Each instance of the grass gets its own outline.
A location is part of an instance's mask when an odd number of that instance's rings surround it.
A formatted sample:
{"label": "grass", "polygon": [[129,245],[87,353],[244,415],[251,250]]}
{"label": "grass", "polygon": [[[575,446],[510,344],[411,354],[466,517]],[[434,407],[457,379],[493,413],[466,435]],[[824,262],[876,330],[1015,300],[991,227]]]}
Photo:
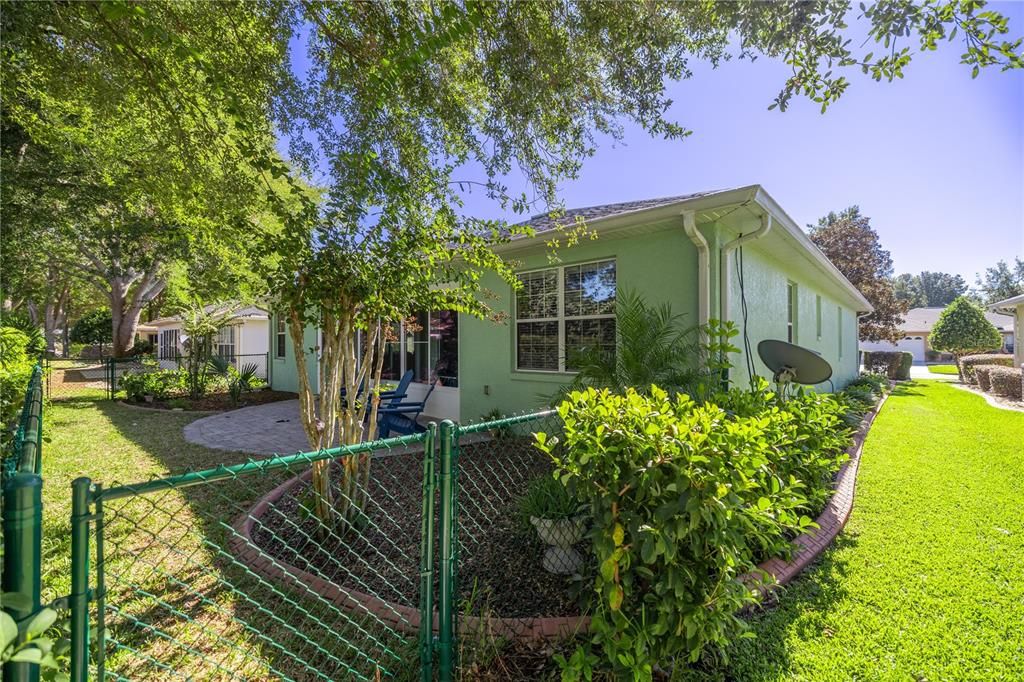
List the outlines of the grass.
{"label": "grass", "polygon": [[908,384],[896,389],[876,421],[865,444],[852,516],[842,535],[810,571],[783,591],[777,605],[751,616],[754,639],[739,641],[730,651],[730,662],[710,677],[731,680],[918,680],[1024,680],[1024,517],[1019,513],[1024,504],[1024,414],[992,408],[980,397],[935,380]]}
{"label": "grass", "polygon": [[933,374],[952,375],[958,375],[958,370],[956,365],[928,365],[928,371]]}
{"label": "grass", "polygon": [[[374,679],[378,665],[401,680],[412,674],[405,670],[417,660],[408,637],[382,625],[365,614],[354,616],[305,588],[289,589],[266,581],[246,570],[229,551],[230,523],[249,508],[258,497],[300,471],[293,470],[164,491],[107,502],[104,507],[108,638],[107,671],[129,679],[157,679],[169,675],[200,679],[276,679],[285,674],[292,679]],[[216,451],[188,443],[181,434],[184,425],[198,416],[164,411],[132,409],[82,391],[78,397],[54,401],[47,409],[44,454],[44,600],[70,592],[70,485],[74,479],[85,475],[109,488],[117,482],[134,483],[171,474],[246,461],[243,453]],[[97,560],[92,557],[93,585]]]}

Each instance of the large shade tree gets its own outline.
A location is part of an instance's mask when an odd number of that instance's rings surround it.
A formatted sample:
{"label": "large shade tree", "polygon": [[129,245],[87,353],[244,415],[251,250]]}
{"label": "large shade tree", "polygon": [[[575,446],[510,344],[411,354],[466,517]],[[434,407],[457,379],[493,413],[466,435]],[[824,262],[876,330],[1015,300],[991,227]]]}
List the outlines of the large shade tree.
{"label": "large shade tree", "polygon": [[1024,259],[1017,257],[1011,263],[1001,260],[994,266],[988,268],[976,277],[976,294],[983,303],[989,304],[1024,294]]}
{"label": "large shade tree", "polygon": [[[35,38],[17,46],[17,54],[48,66],[30,82],[38,91],[49,91],[56,70],[99,117],[129,105],[169,142],[161,152],[182,164],[231,163],[246,182],[252,169],[281,225],[259,241],[273,257],[262,269],[296,343],[303,422],[312,448],[362,438],[362,413],[373,401],[338,401],[342,386],[353,397],[364,379],[376,383],[387,325],[417,309],[446,307],[482,316],[490,313],[486,292],[480,290],[481,271],[494,270],[514,286],[512,267],[488,248],[511,233],[501,225],[463,216],[459,187],[477,187],[499,203],[519,211],[557,207],[558,182],[576,176],[600,135],[619,138],[623,120],[633,120],[654,135],[677,139],[688,132],[669,118],[666,79],[688,78],[693,58],[716,64],[731,55],[780,57],[793,68],[772,105],[785,109],[794,96],[806,96],[826,108],[848,89],[847,71],[859,70],[878,80],[900,78],[912,57],[910,42],[928,51],[957,31],[968,40],[963,60],[970,68],[1020,66],[1019,42],[1005,41],[1006,19],[963,2],[876,2],[862,10],[873,40],[886,46],[878,55],[853,47],[846,35],[851,5],[845,2],[617,3],[571,1],[546,3],[290,3],[267,0],[257,3],[152,2],[37,3],[17,15],[35,28]],[[323,202],[314,201],[264,143],[272,119],[290,143],[290,159],[298,170],[324,177]],[[335,512],[325,465],[319,465],[314,480],[321,499],[316,512],[328,521]],[[346,458],[345,491],[368,475],[368,462]],[[321,348],[306,349],[301,331],[311,321],[323,330]],[[304,355],[318,353],[320,386],[308,385]],[[525,192],[510,192],[508,174],[524,177]],[[303,58],[297,69],[290,64],[289,45]],[[347,492],[340,501],[342,518],[353,501]],[[292,185],[284,193],[273,179]]]}
{"label": "large shade tree", "polygon": [[908,301],[897,298],[892,279],[893,269],[890,252],[882,248],[877,232],[871,227],[869,218],[861,214],[858,206],[852,206],[838,213],[832,212],[820,219],[817,225],[809,225],[810,238],[844,275],[874,307],[874,312],[860,319],[859,330],[861,340],[877,341],[884,340],[895,341],[902,337],[899,327],[908,308]]}
{"label": "large shade tree", "polygon": [[959,297],[967,293],[968,285],[961,275],[939,272],[924,271],[918,274],[903,273],[894,280],[894,288],[897,299],[906,301],[909,307],[944,307]]}

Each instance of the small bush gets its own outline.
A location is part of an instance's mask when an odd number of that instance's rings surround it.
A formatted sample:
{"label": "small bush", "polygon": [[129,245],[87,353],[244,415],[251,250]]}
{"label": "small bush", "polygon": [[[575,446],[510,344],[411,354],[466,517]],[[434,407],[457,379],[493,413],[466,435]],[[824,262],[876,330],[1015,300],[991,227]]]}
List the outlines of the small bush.
{"label": "small bush", "polygon": [[[898,377],[900,366],[903,361],[904,352],[896,351],[864,351],[864,367],[867,372],[881,374],[891,379],[897,379]],[[908,379],[909,377],[909,367],[908,369]],[[912,354],[910,357],[912,362]]]}
{"label": "small bush", "polygon": [[19,330],[9,327],[0,327],[0,433],[0,450],[5,453],[13,442],[17,423],[35,362],[29,352],[32,342],[30,336]]}
{"label": "small bush", "polygon": [[974,374],[978,387],[985,392],[989,392],[991,389],[990,378],[989,374],[991,370],[999,366],[996,365],[978,365],[974,367]]}
{"label": "small bush", "polygon": [[561,481],[549,475],[544,475],[531,482],[520,502],[520,510],[526,521],[533,517],[544,519],[558,520],[576,517],[580,512],[580,506],[578,501],[573,498],[568,489]]}
{"label": "small bush", "polygon": [[881,396],[889,388],[890,384],[888,377],[882,374],[864,372],[858,378],[850,382],[846,388],[866,386],[870,388],[877,396]]}
{"label": "small bush", "polygon": [[156,400],[166,400],[171,397],[183,394],[187,389],[187,375],[184,370],[179,369],[175,370],[164,370],[152,372],[127,373],[120,378],[119,388],[125,391],[129,401],[142,402],[146,396],[152,396]]}
{"label": "small bush", "polygon": [[976,384],[975,367],[982,365],[989,365],[1013,367],[1013,356],[1008,354],[978,354],[976,355],[970,355],[960,358],[959,363],[960,372],[964,380],[969,383]]}
{"label": "small bush", "polygon": [[909,352],[902,352],[896,373],[896,380],[910,380],[910,372],[913,362],[913,354]]}
{"label": "small bush", "polygon": [[572,393],[558,407],[564,426],[564,442],[537,433],[538,447],[553,458],[562,483],[570,485],[588,506],[593,525],[590,537],[598,571],[594,585],[596,601],[592,617],[593,641],[617,675],[629,676],[681,655],[695,661],[709,647],[726,647],[745,627],[737,612],[758,597],[740,578],[765,557],[791,552],[790,538],[812,525],[811,512],[830,494],[832,477],[842,462],[850,431],[843,420],[848,408],[835,395],[800,393],[781,404],[763,381],[752,391],[734,389],[701,406],[684,394],[673,396],[654,386],[646,396],[629,389],[623,395],[592,389]]}
{"label": "small bush", "polygon": [[988,373],[992,393],[1015,400],[1021,400],[1024,387],[1024,372],[1019,368],[997,366],[990,369]]}

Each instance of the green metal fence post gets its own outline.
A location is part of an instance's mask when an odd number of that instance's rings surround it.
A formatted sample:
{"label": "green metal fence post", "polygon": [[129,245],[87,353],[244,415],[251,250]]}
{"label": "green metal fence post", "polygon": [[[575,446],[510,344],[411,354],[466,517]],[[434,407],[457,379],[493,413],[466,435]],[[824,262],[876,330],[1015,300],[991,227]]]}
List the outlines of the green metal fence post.
{"label": "green metal fence post", "polygon": [[[26,598],[24,603],[6,603],[3,608],[20,624],[33,616],[40,608],[41,574],[42,478],[35,473],[19,472],[9,479],[3,491],[3,515],[4,549],[2,591],[18,593]],[[8,663],[4,665],[3,682],[36,682],[39,678],[39,665],[30,663]]]}
{"label": "green metal fence post", "polygon": [[453,421],[445,420],[440,424],[440,549],[439,640],[438,644],[439,660],[439,682],[450,682],[453,678],[453,636],[454,632],[453,623],[454,612],[452,602],[454,597],[453,580],[453,513],[454,491],[452,473],[453,438],[455,431]]}
{"label": "green metal fence post", "polygon": [[434,521],[436,485],[434,461],[437,430],[437,424],[432,422],[428,427],[424,444],[422,521],[420,554],[421,558],[420,574],[421,580],[420,625],[419,625],[421,673],[422,682],[429,682],[434,678],[432,674],[434,638],[433,633],[434,611]]}
{"label": "green metal fence post", "polygon": [[71,682],[85,682],[88,677],[89,651],[89,601],[88,586],[89,564],[90,493],[91,479],[82,476],[72,482],[71,553],[71,593],[69,598],[71,615]]}

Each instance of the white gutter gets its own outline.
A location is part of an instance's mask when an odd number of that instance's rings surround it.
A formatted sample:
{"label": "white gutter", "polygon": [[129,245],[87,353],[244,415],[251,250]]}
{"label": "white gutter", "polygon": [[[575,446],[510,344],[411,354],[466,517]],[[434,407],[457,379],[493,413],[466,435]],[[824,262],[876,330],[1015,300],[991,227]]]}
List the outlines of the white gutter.
{"label": "white gutter", "polygon": [[745,243],[759,239],[769,232],[773,224],[771,214],[766,211],[762,214],[760,227],[748,234],[744,234],[727,243],[721,248],[720,269],[720,284],[719,288],[720,308],[719,319],[723,321],[730,321],[730,298],[729,294],[731,282],[731,264],[729,258],[731,252]]}
{"label": "white gutter", "polygon": [[682,214],[684,230],[696,246],[698,254],[698,324],[702,326],[708,324],[710,313],[710,299],[709,246],[707,240],[697,228],[696,221],[696,213],[692,211],[683,211]]}

